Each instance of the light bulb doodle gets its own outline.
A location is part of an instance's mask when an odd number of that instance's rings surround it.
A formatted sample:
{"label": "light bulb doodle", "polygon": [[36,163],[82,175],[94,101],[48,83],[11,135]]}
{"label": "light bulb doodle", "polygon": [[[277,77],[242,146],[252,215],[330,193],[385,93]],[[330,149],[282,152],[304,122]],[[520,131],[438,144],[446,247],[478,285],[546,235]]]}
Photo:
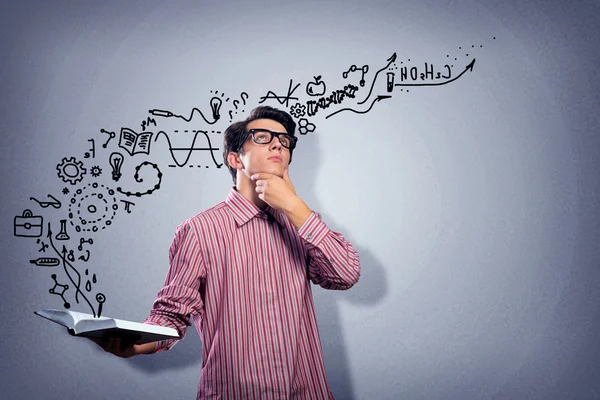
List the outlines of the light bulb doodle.
{"label": "light bulb doodle", "polygon": [[115,152],[113,152],[109,157],[109,165],[111,166],[112,170],[112,178],[116,183],[121,178],[122,174],[121,175],[121,170],[123,163],[124,157],[121,153]]}
{"label": "light bulb doodle", "polygon": [[213,119],[218,120],[220,117],[220,109],[222,105],[222,100],[218,97],[212,97],[210,101],[211,111],[212,111]]}

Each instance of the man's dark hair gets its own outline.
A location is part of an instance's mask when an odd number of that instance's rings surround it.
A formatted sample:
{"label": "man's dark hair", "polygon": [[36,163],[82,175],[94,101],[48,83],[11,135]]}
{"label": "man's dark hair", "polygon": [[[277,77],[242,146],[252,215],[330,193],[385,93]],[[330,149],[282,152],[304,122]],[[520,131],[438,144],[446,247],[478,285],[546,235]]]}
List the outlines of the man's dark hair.
{"label": "man's dark hair", "polygon": [[[234,184],[236,183],[236,177],[237,169],[230,166],[227,160],[227,156],[230,152],[234,152],[240,147],[239,153],[243,154],[242,142],[246,133],[247,124],[254,120],[261,119],[270,119],[282,124],[289,135],[295,136],[295,130],[296,124],[290,114],[284,111],[268,106],[259,106],[251,111],[250,115],[245,120],[236,122],[230,125],[224,132],[223,147],[223,155],[224,163],[228,168],[232,177]],[[289,163],[291,163],[293,150],[290,150],[290,159]]]}

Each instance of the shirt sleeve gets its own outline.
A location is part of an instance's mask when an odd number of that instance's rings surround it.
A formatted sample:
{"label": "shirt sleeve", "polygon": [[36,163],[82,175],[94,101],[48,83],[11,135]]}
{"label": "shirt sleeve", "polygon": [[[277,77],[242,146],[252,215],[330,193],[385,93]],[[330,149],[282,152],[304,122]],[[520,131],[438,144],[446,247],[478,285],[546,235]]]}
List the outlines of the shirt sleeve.
{"label": "shirt sleeve", "polygon": [[154,352],[170,349],[183,338],[190,323],[190,315],[202,314],[204,305],[200,293],[200,286],[205,277],[205,268],[197,236],[189,220],[180,225],[176,230],[175,237],[169,250],[169,259],[170,265],[163,286],[159,292],[148,317],[142,322],[148,324],[166,326],[174,328],[178,331],[180,339],[171,339],[155,342]]}
{"label": "shirt sleeve", "polygon": [[298,231],[308,249],[308,274],[311,281],[326,289],[337,290],[346,290],[350,288],[360,279],[360,264],[358,254],[351,244],[341,234],[330,230],[321,219],[320,214],[313,211]]}

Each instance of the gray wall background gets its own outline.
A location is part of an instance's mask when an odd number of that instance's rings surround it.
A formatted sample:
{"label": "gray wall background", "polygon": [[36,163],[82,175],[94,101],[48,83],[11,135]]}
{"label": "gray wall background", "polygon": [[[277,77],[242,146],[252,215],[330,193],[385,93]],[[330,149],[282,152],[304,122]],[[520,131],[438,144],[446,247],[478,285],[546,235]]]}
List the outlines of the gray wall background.
{"label": "gray wall background", "polygon": [[[61,298],[47,293],[54,283],[49,276],[62,270],[33,266],[28,260],[42,256],[34,239],[13,237],[13,218],[28,208],[57,227],[72,194],[62,195],[64,184],[55,173],[61,158],[71,156],[104,169],[97,182],[114,187],[100,129],[118,132],[122,126],[139,131],[149,109],[160,108],[187,114],[194,106],[205,110],[214,89],[234,99],[242,90],[250,94],[246,111],[270,90],[284,95],[290,79],[302,84],[297,93],[318,74],[327,82],[328,92],[345,84],[340,74],[352,65],[370,65],[366,85],[394,51],[404,63],[444,65],[448,56],[458,63],[477,59],[474,70],[449,85],[396,90],[367,114],[341,113],[327,120],[323,110],[312,120],[317,130],[301,138],[289,171],[299,196],[360,251],[362,280],[348,292],[314,290],[328,377],[335,396],[342,399],[600,399],[599,297],[599,178],[599,5],[595,2],[528,1],[483,5],[475,1],[272,2],[42,1],[3,2],[0,8],[2,172],[1,202],[3,263],[0,296],[2,318],[1,397],[34,399],[194,398],[200,370],[200,341],[193,327],[172,351],[125,360],[110,356],[89,341],[70,337],[62,328],[33,315],[33,310],[64,307]],[[165,174],[159,191],[137,199],[130,215],[119,209],[111,227],[95,234],[88,268],[99,277],[94,289],[107,295],[103,315],[139,321],[145,318],[168,268],[167,251],[177,225],[184,219],[225,199],[232,182],[224,168],[174,168],[164,137],[152,144],[152,158]],[[189,124],[171,119],[156,120],[162,130],[211,129],[198,118]],[[51,193],[63,202],[62,209],[42,208],[28,198],[44,199]],[[124,168],[123,186],[133,186],[132,170],[144,157],[136,154]],[[97,159],[82,159],[91,138],[96,140]],[[206,153],[194,152],[193,165],[212,165]],[[185,147],[191,136],[171,135]],[[74,310],[90,312],[71,297]],[[381,78],[373,91],[386,95]],[[88,173],[80,187],[94,181]],[[228,118],[221,119],[219,129],[227,127]],[[476,45],[468,58],[464,49]]]}

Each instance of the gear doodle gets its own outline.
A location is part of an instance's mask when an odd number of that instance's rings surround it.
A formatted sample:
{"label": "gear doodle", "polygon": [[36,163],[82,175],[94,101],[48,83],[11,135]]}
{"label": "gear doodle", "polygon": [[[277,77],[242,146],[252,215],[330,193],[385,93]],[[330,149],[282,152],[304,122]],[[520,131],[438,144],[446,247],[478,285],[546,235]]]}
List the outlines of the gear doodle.
{"label": "gear doodle", "polygon": [[83,177],[87,172],[83,165],[82,161],[77,161],[74,156],[69,159],[65,157],[61,160],[61,163],[57,165],[57,173],[60,178],[66,183],[70,183],[71,185],[75,185],[79,182],[83,180]]}
{"label": "gear doodle", "polygon": [[86,231],[97,232],[99,228],[103,229],[111,225],[116,213],[118,206],[114,197],[115,191],[95,182],[82,188],[78,189],[70,201],[69,210],[69,214],[70,222],[77,232]]}
{"label": "gear doodle", "polygon": [[90,175],[94,177],[98,177],[101,175],[102,171],[102,169],[98,166],[92,166],[90,170]]}
{"label": "gear doodle", "polygon": [[298,103],[295,103],[290,109],[290,113],[296,118],[300,118],[304,116],[306,113],[306,106],[302,104]]}
{"label": "gear doodle", "polygon": [[313,123],[309,123],[307,119],[305,118],[301,118],[298,123],[299,125],[298,132],[299,130],[300,134],[305,135],[309,132],[314,132],[315,128],[316,128],[314,124]]}

